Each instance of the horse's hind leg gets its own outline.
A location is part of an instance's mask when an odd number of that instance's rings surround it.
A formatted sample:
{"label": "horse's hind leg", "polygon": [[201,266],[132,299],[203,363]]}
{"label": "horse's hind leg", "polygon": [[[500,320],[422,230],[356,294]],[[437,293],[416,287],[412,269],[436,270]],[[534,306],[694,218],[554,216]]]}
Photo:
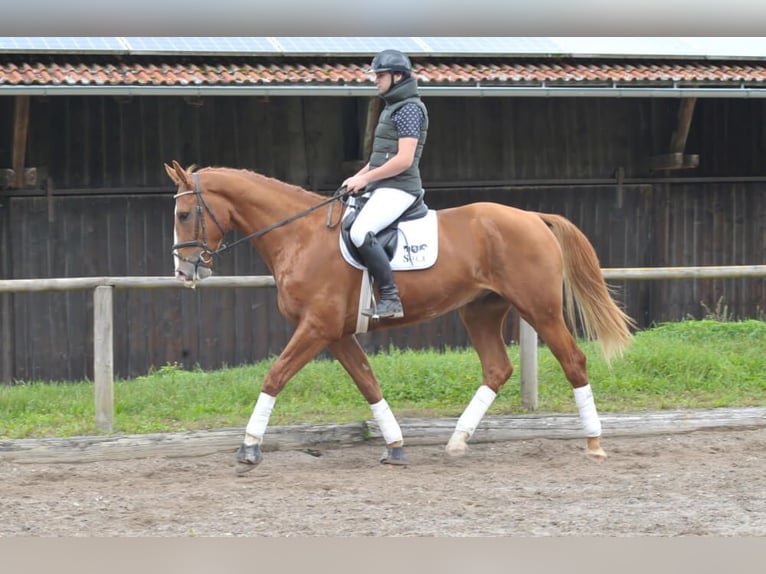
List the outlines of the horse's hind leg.
{"label": "horse's hind leg", "polygon": [[503,337],[503,326],[511,304],[494,293],[470,303],[460,309],[460,315],[481,362],[483,378],[481,385],[457,422],[456,427],[446,447],[447,453],[453,456],[463,455],[467,450],[467,443],[501,388],[511,376],[513,369]]}
{"label": "horse's hind leg", "polygon": [[525,318],[544,341],[561,365],[566,377],[573,387],[575,401],[578,407],[580,419],[584,429],[587,441],[586,454],[595,460],[601,460],[607,457],[600,445],[601,424],[587,375],[585,354],[580,350],[571,334],[567,328],[562,316],[552,316],[542,319],[531,317]]}
{"label": "horse's hind leg", "polygon": [[402,433],[400,427],[389,406],[383,397],[381,389],[364,352],[354,335],[350,335],[328,345],[328,349],[341,364],[351,377],[358,388],[370,405],[374,418],[379,426],[387,445],[386,452],[382,458],[380,463],[404,466],[408,464],[404,454]]}

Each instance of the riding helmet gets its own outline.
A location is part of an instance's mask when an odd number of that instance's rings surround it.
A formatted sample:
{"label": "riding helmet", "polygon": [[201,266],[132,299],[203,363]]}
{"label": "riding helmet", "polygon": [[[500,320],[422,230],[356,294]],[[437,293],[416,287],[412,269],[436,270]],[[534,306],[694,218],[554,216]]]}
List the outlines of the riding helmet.
{"label": "riding helmet", "polygon": [[370,71],[375,73],[382,72],[399,72],[409,76],[412,71],[412,66],[408,57],[403,53],[394,49],[388,49],[380,52],[376,55],[372,61]]}

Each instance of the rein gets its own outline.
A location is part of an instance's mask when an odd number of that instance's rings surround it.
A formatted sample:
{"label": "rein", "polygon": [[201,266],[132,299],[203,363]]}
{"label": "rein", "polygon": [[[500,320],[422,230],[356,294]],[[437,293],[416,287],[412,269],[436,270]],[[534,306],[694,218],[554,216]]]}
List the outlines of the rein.
{"label": "rein", "polygon": [[273,230],[286,225],[309,214],[314,211],[341,199],[351,194],[344,186],[339,187],[332,196],[323,201],[289,217],[240,238],[229,244],[222,242],[218,249],[212,250],[207,246],[207,237],[203,207],[209,214],[223,236],[225,235],[222,227],[202,195],[202,191],[198,173],[192,173],[195,186],[194,190],[184,191],[174,195],[175,199],[184,195],[195,194],[197,198],[197,220],[195,224],[195,236],[199,236],[200,226],[202,233],[202,243],[198,239],[174,244],[172,248],[174,255],[188,262],[197,263],[181,256],[176,253],[178,249],[186,247],[199,247],[203,250],[199,257],[203,263],[208,264],[213,257],[239,244],[264,235]]}

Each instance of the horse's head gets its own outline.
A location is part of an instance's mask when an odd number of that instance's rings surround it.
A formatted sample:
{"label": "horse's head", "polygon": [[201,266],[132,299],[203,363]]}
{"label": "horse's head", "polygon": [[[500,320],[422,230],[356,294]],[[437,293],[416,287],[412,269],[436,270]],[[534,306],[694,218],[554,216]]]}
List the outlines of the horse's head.
{"label": "horse's head", "polygon": [[212,275],[213,256],[223,240],[226,231],[214,211],[215,200],[208,194],[203,192],[199,174],[184,169],[174,160],[171,165],[164,164],[166,171],[177,187],[175,199],[174,238],[173,252],[176,278],[181,281],[194,283]]}

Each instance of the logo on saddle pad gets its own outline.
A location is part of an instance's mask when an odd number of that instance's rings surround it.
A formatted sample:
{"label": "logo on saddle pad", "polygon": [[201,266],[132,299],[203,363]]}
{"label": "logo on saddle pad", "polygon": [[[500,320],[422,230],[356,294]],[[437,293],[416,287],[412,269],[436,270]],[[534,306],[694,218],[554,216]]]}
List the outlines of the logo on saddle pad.
{"label": "logo on saddle pad", "polygon": [[[416,219],[401,220],[390,227],[383,230],[377,235],[379,242],[383,245],[391,263],[392,270],[396,271],[417,270],[427,269],[435,264],[438,254],[438,225],[435,211],[425,208]],[[340,238],[340,249],[344,258],[349,264],[358,269],[365,269],[364,265],[357,259],[355,246],[351,243],[348,232],[358,212],[352,198],[343,216]]]}

